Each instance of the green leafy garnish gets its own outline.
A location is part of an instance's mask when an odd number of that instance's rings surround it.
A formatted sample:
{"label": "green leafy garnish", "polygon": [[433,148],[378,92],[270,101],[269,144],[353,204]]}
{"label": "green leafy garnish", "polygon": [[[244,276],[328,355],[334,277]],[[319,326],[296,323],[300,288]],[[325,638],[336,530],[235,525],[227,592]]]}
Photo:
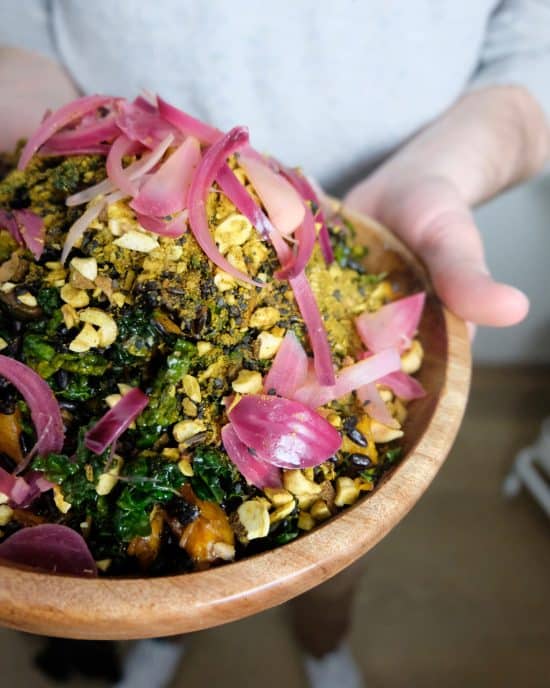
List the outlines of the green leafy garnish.
{"label": "green leafy garnish", "polygon": [[197,496],[202,499],[221,503],[234,496],[243,496],[242,486],[239,481],[239,475],[234,466],[228,459],[226,455],[218,450],[211,447],[202,446],[195,450],[193,457],[193,467],[194,475],[191,481],[193,489]]}

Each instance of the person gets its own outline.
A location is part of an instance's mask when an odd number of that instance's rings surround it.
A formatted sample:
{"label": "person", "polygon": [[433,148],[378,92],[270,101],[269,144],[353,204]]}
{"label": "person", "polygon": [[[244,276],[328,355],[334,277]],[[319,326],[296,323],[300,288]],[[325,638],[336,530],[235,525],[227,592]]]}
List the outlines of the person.
{"label": "person", "polygon": [[[35,128],[46,109],[55,107],[80,93],[104,92],[133,97],[142,87],[154,91],[201,118],[225,129],[237,123],[249,124],[255,147],[272,152],[288,164],[299,164],[329,190],[342,196],[349,207],[373,216],[393,229],[428,265],[436,291],[447,306],[470,323],[499,327],[519,323],[528,312],[528,299],[521,291],[491,278],[471,208],[539,172],[549,158],[550,66],[550,2],[546,0],[455,0],[371,1],[286,0],[270,3],[176,0],[151,3],[128,0],[124,3],[45,0],[32,3],[3,2],[0,11],[0,149],[7,149]],[[308,657],[307,672],[313,685],[360,685],[343,642],[358,576],[351,571],[297,600],[293,607],[294,628]],[[158,653],[170,651],[151,642],[133,657],[125,685],[138,686],[137,679]],[[176,664],[164,656],[164,666]]]}

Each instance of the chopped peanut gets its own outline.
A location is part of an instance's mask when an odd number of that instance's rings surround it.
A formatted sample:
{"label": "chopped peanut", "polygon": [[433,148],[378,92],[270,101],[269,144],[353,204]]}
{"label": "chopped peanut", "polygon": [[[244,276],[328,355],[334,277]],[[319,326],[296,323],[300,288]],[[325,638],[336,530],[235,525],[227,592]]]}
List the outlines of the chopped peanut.
{"label": "chopped peanut", "polygon": [[232,384],[232,390],[241,394],[259,394],[263,388],[263,379],[260,372],[242,369]]}
{"label": "chopped peanut", "polygon": [[415,373],[420,369],[422,362],[424,353],[420,341],[415,339],[412,343],[410,348],[401,356],[401,368],[403,372],[411,375]]}
{"label": "chopped peanut", "polygon": [[237,511],[237,515],[244,532],[239,529],[237,533],[240,539],[245,543],[251,540],[267,536],[270,526],[270,518],[267,505],[258,499],[252,499],[246,501],[241,504]]}
{"label": "chopped peanut", "polygon": [[275,336],[266,331],[262,331],[258,336],[257,340],[258,346],[258,358],[261,360],[270,359],[274,357],[278,350],[283,340],[283,336]]}
{"label": "chopped peanut", "polygon": [[175,439],[178,443],[182,443],[201,432],[206,430],[205,424],[200,420],[186,420],[178,422],[174,427],[172,431]]}

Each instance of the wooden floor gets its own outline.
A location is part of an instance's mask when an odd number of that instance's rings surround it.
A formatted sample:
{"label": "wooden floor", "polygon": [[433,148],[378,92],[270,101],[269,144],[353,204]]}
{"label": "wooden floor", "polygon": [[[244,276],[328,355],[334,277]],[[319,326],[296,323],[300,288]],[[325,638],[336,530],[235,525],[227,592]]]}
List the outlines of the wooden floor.
{"label": "wooden floor", "polygon": [[[503,501],[499,490],[517,449],[533,441],[541,419],[550,413],[550,369],[480,369],[475,372],[470,406],[456,446],[433,486],[405,521],[368,556],[369,564],[357,602],[352,646],[365,675],[367,688],[518,688],[547,688],[550,684],[550,521],[525,494],[510,502]],[[255,685],[261,675],[261,688],[306,688],[298,655],[289,632],[283,607],[228,626],[194,635],[173,688],[202,688],[206,686],[245,687]],[[8,688],[46,688],[52,685],[33,670],[31,658],[39,643],[36,639],[0,629],[0,686]],[[69,688],[99,688],[100,683],[74,681],[64,684]]]}

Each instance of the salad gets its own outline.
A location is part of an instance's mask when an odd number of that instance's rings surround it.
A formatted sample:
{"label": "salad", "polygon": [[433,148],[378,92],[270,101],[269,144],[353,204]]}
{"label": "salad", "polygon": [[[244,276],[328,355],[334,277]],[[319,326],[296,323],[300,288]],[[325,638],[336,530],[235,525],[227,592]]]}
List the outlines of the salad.
{"label": "salad", "polygon": [[354,226],[324,208],[306,175],[254,150],[245,126],[223,133],[154,96],[140,96],[133,101],[96,95],[79,98],[45,117],[37,132],[13,154],[3,154],[0,187],[0,561],[76,575],[163,575],[200,570],[287,543],[323,523],[373,490],[381,475],[398,460],[408,403],[426,394],[414,376],[422,364],[422,346],[416,335],[426,295],[398,293],[385,274],[368,274],[362,263],[368,249],[356,243]]}

